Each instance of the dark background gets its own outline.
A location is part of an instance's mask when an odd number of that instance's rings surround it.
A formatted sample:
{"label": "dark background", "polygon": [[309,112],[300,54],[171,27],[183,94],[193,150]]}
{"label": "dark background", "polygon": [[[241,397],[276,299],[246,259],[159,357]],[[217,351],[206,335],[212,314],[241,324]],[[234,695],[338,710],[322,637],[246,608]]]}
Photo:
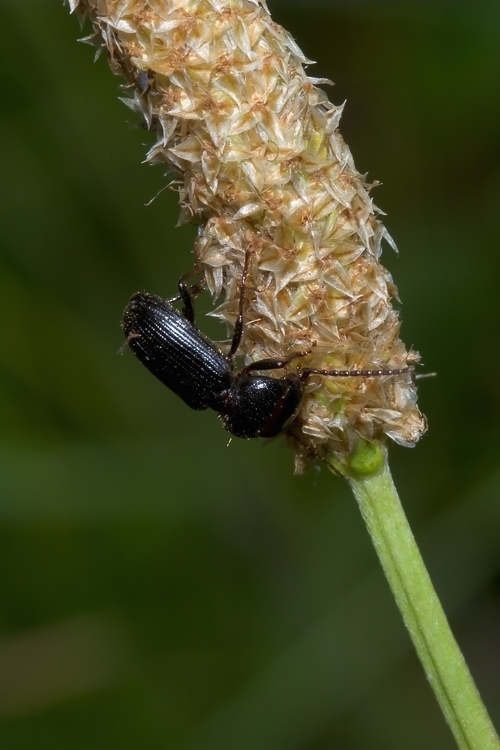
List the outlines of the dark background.
{"label": "dark background", "polygon": [[[229,439],[213,413],[193,413],[144,371],[130,354],[119,357],[121,312],[132,291],[146,289],[168,296],[190,263],[194,228],[175,229],[178,212],[175,194],[165,190],[149,208],[144,205],[166,184],[160,168],[141,165],[150,137],[117,98],[119,80],[110,74],[104,57],[94,66],[92,49],[75,41],[84,34],[60,2],[4,0],[0,6],[1,47],[0,160],[0,745],[6,750],[153,749],[184,750],[421,750],[452,750],[454,744],[431,694],[380,571],[356,505],[343,483],[319,467],[293,477],[293,455],[280,440],[270,445]],[[329,95],[337,103],[348,100],[341,126],[359,170],[384,183],[374,197],[402,254],[383,253],[403,298],[403,339],[421,351],[426,369],[439,375],[420,384],[420,405],[429,418],[430,431],[414,451],[394,447],[390,462],[405,507],[442,601],[494,721],[500,725],[500,511],[499,424],[500,5],[486,2],[332,2],[328,4],[270,2],[275,19],[290,30],[306,54],[319,62],[309,73],[336,81]],[[226,332],[209,320],[204,328],[221,339]]]}

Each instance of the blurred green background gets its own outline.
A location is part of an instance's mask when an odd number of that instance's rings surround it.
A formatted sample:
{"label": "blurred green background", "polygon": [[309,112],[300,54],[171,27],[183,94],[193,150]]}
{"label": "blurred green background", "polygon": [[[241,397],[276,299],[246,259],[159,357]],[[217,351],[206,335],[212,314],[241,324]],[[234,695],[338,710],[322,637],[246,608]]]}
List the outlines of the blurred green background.
{"label": "blurred green background", "polygon": [[[75,40],[85,34],[60,2],[5,0],[0,5],[2,96],[0,108],[0,315],[0,746],[6,750],[107,750],[114,747],[179,750],[402,750],[452,750],[454,744],[436,706],[389,593],[356,506],[343,483],[317,467],[295,478],[292,454],[280,440],[264,447],[257,441],[229,441],[213,413],[193,413],[142,369],[130,354],[115,355],[122,342],[119,320],[130,293],[142,288],[167,296],[190,263],[194,228],[175,229],[178,212],[175,193],[165,190],[150,207],[144,205],[166,184],[161,169],[140,164],[151,139],[117,97],[119,80],[111,75],[103,58],[93,66],[93,50]],[[348,99],[341,127],[360,170],[383,182],[374,199],[388,214],[386,223],[402,254],[383,254],[403,297],[403,340],[421,351],[426,369],[439,375],[420,384],[420,403],[430,422],[429,433],[415,450],[392,449],[391,465],[401,496],[432,576],[492,717],[500,726],[500,349],[499,345],[500,85],[500,5],[488,2],[269,3],[275,19],[291,31],[307,55],[319,62],[309,72],[336,80],[330,96],[337,104]],[[221,339],[226,333],[210,320],[205,328]]]}

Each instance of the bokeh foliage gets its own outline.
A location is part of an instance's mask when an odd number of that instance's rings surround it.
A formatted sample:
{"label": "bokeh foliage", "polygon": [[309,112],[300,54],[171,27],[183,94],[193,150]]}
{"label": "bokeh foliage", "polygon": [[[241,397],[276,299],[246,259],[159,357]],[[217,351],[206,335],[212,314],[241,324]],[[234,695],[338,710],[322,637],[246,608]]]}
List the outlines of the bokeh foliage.
{"label": "bokeh foliage", "polygon": [[[2,340],[0,356],[0,744],[8,750],[143,748],[182,750],[318,750],[335,747],[389,750],[453,747],[387,589],[354,502],[343,483],[319,469],[292,477],[293,456],[282,442],[229,441],[213,414],[191,412],[142,369],[130,354],[119,357],[121,312],[132,291],[144,289],[168,296],[191,261],[192,227],[175,228],[178,212],[175,193],[164,190],[150,206],[144,206],[166,183],[161,170],[140,165],[150,138],[116,96],[118,83],[102,60],[92,66],[92,49],[76,43],[78,24],[59,3],[12,0],[1,5],[2,55],[0,243]],[[292,32],[306,54],[319,62],[310,73],[335,79],[334,101],[348,100],[341,126],[359,169],[384,183],[375,195],[402,255],[384,254],[403,298],[403,339],[421,351],[426,370],[437,370],[438,378],[421,382],[421,403],[431,430],[416,450],[393,449],[391,463],[400,493],[433,578],[494,721],[500,725],[500,476],[497,459],[500,442],[498,315],[500,168],[500,7],[488,2],[452,4],[436,3],[270,3],[276,19]],[[226,332],[209,319],[201,325],[216,338]]]}

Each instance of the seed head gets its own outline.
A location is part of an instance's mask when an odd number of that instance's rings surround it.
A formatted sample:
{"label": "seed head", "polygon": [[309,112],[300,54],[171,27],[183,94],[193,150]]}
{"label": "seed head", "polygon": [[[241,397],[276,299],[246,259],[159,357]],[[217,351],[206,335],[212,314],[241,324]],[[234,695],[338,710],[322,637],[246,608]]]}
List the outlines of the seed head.
{"label": "seed head", "polygon": [[[180,196],[181,222],[196,221],[200,227],[195,246],[196,261],[214,298],[224,298],[213,313],[232,326],[238,313],[239,285],[246,253],[251,253],[245,305],[245,328],[240,352],[248,362],[303,351],[300,366],[321,369],[397,369],[418,361],[418,353],[406,350],[399,336],[399,318],[390,301],[398,295],[389,273],[380,263],[382,239],[395,247],[370,197],[371,187],[357,171],[350,152],[338,130],[342,109],[332,104],[317,84],[329,82],[307,76],[303,66],[309,63],[288,33],[272,21],[264,0],[67,0],[71,8],[90,20],[95,32],[84,40],[106,50],[112,71],[125,77],[130,87],[126,102],[157,136],[146,160],[168,165]],[[312,376],[298,417],[287,432],[297,451],[299,468],[313,455],[347,457],[361,440],[389,439],[411,447],[425,430],[425,419],[416,406],[416,394],[412,374],[369,378]]]}

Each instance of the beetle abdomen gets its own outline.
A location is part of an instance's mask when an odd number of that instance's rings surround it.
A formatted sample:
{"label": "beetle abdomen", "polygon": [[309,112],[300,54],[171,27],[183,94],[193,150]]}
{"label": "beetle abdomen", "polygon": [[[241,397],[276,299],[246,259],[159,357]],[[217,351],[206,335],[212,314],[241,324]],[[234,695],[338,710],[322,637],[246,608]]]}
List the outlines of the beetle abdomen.
{"label": "beetle abdomen", "polygon": [[128,344],[141,363],[159,380],[183,400],[187,405],[196,410],[202,410],[208,407],[219,410],[219,399],[214,399],[214,394],[220,394],[230,387],[231,379],[231,366],[218,349],[194,326],[185,318],[167,301],[155,295],[140,292],[133,295],[124,311],[122,325]]}

